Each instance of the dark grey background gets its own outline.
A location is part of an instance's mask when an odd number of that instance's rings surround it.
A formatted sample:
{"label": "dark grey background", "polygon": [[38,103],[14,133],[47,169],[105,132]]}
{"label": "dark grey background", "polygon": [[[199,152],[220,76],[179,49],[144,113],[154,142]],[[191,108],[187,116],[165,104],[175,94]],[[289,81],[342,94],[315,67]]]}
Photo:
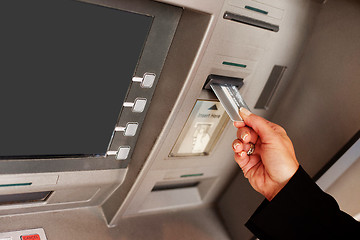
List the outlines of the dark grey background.
{"label": "dark grey background", "polygon": [[20,156],[96,154],[105,154],[133,74],[152,22],[151,17],[70,0],[1,0],[0,5],[0,151],[0,156]]}

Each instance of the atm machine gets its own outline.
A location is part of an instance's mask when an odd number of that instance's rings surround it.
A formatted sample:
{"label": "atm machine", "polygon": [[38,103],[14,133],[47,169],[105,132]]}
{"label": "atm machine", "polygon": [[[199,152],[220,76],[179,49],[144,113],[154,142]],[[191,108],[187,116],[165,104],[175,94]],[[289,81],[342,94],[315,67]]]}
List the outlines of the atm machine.
{"label": "atm machine", "polygon": [[[220,101],[209,86],[211,80],[230,84],[239,92],[251,111],[283,126],[293,141],[300,164],[313,176],[320,178],[351,146],[354,151],[346,165],[326,189],[338,199],[342,208],[354,216],[360,212],[358,190],[347,188],[351,183],[356,186],[360,168],[358,144],[360,121],[359,73],[360,55],[360,5],[357,1],[323,0],[197,0],[3,0],[0,4],[0,107],[0,240],[115,239],[256,239],[243,225],[264,198],[251,188],[234,161],[231,143],[236,137],[236,131],[228,114],[225,100]],[[230,99],[229,92],[224,92],[225,98]]]}

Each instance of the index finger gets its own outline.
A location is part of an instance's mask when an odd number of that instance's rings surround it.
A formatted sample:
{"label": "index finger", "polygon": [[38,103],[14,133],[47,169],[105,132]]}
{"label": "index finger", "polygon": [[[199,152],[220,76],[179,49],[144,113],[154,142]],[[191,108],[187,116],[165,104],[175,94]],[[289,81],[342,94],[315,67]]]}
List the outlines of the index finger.
{"label": "index finger", "polygon": [[264,142],[271,142],[273,139],[273,135],[274,131],[269,124],[267,120],[257,115],[253,114],[248,110],[242,107],[240,110],[240,114],[246,125],[252,128],[259,136],[262,140]]}

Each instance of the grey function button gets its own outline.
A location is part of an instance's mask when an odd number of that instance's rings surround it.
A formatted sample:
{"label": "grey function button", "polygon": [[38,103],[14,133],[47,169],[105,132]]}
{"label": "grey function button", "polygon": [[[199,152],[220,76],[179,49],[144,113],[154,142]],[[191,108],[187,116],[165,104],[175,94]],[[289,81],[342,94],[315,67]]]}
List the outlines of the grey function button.
{"label": "grey function button", "polygon": [[152,87],[155,80],[156,75],[154,74],[146,73],[144,76],[143,80],[141,84],[141,87],[146,88],[150,88]]}
{"label": "grey function button", "polygon": [[130,122],[128,123],[127,123],[126,127],[116,127],[115,130],[117,132],[124,132],[124,136],[135,136],[137,131],[138,125],[138,123],[136,122]]}
{"label": "grey function button", "polygon": [[124,133],[125,136],[135,136],[138,128],[138,123],[128,123],[126,127],[126,129]]}
{"label": "grey function button", "polygon": [[143,88],[150,88],[152,87],[156,77],[156,74],[152,73],[145,73],[143,77],[133,77],[132,80],[134,82],[140,82],[140,86]]}
{"label": "grey function button", "polygon": [[130,148],[131,150],[130,146],[121,146],[118,150],[116,157],[117,160],[123,160],[127,159],[130,152]]}
{"label": "grey function button", "polygon": [[144,111],[146,105],[147,99],[143,98],[139,98],[135,100],[134,105],[132,109],[133,113],[134,112],[140,113]]}
{"label": "grey function button", "polygon": [[133,103],[131,102],[124,102],[123,106],[126,107],[130,107],[132,108],[132,112],[140,113],[144,111],[146,105],[147,99],[145,98],[136,98],[134,102]]}

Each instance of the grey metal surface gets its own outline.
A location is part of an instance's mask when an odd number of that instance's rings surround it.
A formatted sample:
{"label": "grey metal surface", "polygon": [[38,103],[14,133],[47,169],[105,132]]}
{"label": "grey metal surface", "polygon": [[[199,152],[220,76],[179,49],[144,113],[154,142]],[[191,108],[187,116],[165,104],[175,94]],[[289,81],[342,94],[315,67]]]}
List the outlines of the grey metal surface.
{"label": "grey metal surface", "polygon": [[232,239],[248,240],[252,239],[253,235],[245,226],[245,224],[250,217],[264,199],[264,197],[253,189],[246,178],[244,177],[242,172],[239,172],[237,176],[231,182],[226,190],[219,198],[217,205],[221,217]]}
{"label": "grey metal surface", "polygon": [[293,142],[298,160],[309,174],[313,176],[343,147],[360,128],[360,116],[359,112],[360,104],[360,70],[359,66],[360,62],[360,29],[356,23],[360,21],[360,1],[348,1],[332,0],[323,5],[312,33],[296,73],[291,83],[284,94],[276,96],[278,104],[274,107],[275,111],[271,120],[283,126]]}
{"label": "grey metal surface", "polygon": [[170,240],[182,240],[186,239],[209,240],[228,240],[230,239],[214,211],[208,208],[199,208],[178,212],[171,212],[163,214],[156,214],[133,218],[124,219],[116,228],[108,228],[105,223],[102,215],[98,208],[94,207],[63,211],[48,212],[32,214],[0,217],[0,232],[16,231],[24,229],[43,228],[49,240],[77,240],[81,239],[94,240]]}
{"label": "grey metal surface", "polygon": [[[104,1],[98,0],[83,1],[117,9],[124,9],[124,10],[151,16],[155,16],[154,20],[135,73],[135,76],[142,76],[147,72],[151,72],[156,74],[156,76],[160,76],[162,69],[164,63],[169,49],[182,11],[180,8],[151,1],[137,0],[130,1],[126,0],[119,1],[113,0],[108,0]],[[93,170],[107,169],[126,168],[130,161],[130,157],[123,161],[116,160],[115,156],[108,156],[106,157],[60,158],[6,160],[0,162],[0,174],[27,173],[55,172],[62,171],[70,171]],[[129,122],[138,122],[139,126],[138,133],[132,137],[125,136],[121,133],[115,132],[109,150],[116,151],[120,146],[124,145],[135,146],[143,122],[151,101],[157,83],[158,77],[156,77],[153,88],[143,88],[137,83],[133,83],[129,89],[125,101],[133,101],[139,97],[146,98],[148,102],[144,110],[144,114],[133,113],[131,109],[123,108],[118,121],[117,126],[124,126]],[[132,155],[133,150],[128,154]]]}

